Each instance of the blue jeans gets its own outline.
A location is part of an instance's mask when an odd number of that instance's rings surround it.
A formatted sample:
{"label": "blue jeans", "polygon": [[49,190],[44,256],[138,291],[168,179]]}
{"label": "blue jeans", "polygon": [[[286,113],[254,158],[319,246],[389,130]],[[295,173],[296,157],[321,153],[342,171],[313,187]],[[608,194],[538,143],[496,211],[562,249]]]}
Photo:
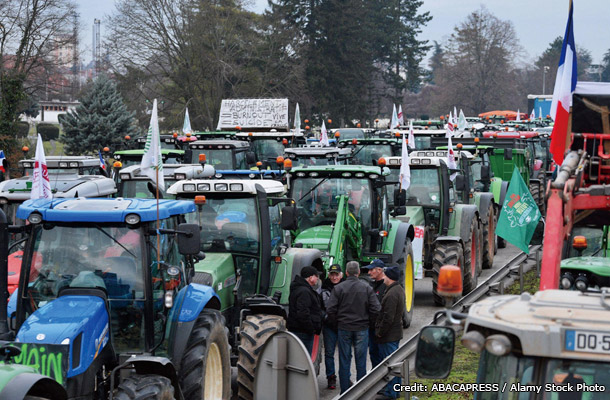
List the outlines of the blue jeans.
{"label": "blue jeans", "polygon": [[314,338],[314,334],[310,334],[299,332],[290,332],[292,333],[299,338],[306,348],[309,354],[311,355],[313,347]]}
{"label": "blue jeans", "polygon": [[375,336],[375,332],[372,328],[369,332],[369,354],[371,362],[373,368],[380,364],[383,359],[380,355],[379,344],[376,343]]}
{"label": "blue jeans", "polygon": [[368,345],[368,330],[356,331],[348,331],[340,329],[338,331],[339,357],[339,377],[341,392],[342,394],[349,388],[351,375],[350,371],[351,367],[352,347],[354,348],[357,374],[357,381],[366,375],[366,356]]}
{"label": "blue jeans", "polygon": [[323,331],[324,347],[325,355],[324,353],[325,369],[327,378],[335,374],[335,361],[334,359],[335,349],[337,345],[338,333],[332,329],[328,327],[324,326]]}
{"label": "blue jeans", "polygon": [[[391,354],[398,349],[399,341],[390,342],[378,344],[380,355],[381,361],[387,357]],[[387,384],[384,394],[390,397],[394,398],[398,398],[399,392],[393,391],[393,384],[401,384],[400,377],[396,377]]]}

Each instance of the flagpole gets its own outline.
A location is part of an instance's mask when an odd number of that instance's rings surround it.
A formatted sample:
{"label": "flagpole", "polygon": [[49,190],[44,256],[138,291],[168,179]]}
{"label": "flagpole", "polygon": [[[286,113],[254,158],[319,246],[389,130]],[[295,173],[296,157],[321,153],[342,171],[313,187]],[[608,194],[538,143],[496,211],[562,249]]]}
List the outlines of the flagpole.
{"label": "flagpole", "polygon": [[157,263],[159,267],[160,259],[160,235],[159,231],[160,227],[159,210],[159,182],[158,178],[159,172],[157,167],[156,172],[156,185],[155,183],[156,191],[156,218],[157,240]]}

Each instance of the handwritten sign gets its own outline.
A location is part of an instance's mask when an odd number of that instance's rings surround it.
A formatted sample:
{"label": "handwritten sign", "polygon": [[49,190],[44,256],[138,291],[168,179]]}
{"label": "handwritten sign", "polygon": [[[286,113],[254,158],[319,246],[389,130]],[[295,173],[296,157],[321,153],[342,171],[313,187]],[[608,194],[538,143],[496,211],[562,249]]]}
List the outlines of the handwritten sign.
{"label": "handwritten sign", "polygon": [[62,385],[66,386],[66,376],[68,369],[69,345],[40,344],[30,343],[13,343],[11,344],[21,349],[21,354],[11,359],[15,363],[31,367],[35,369],[41,374],[50,377]]}
{"label": "handwritten sign", "polygon": [[289,129],[288,110],[288,99],[226,99],[222,101],[217,130],[230,129],[234,129],[237,125],[243,130],[253,128],[274,128]]}

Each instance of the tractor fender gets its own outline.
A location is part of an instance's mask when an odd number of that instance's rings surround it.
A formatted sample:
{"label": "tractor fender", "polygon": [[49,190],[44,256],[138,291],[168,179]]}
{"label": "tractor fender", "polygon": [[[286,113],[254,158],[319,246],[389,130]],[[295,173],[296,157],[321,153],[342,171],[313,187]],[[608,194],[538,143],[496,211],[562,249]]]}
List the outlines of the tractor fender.
{"label": "tractor fender", "polygon": [[323,264],[321,258],[322,255],[319,249],[303,248],[292,248],[287,249],[285,255],[291,255],[292,263],[287,265],[287,277],[290,277],[288,284],[289,285],[297,274],[299,274],[302,268],[306,266],[314,266],[321,272],[323,272]]}
{"label": "tractor fender", "polygon": [[500,200],[499,205],[501,209],[503,207],[505,198],[507,193],[509,182],[505,181],[502,181],[502,183],[500,191]]}
{"label": "tractor fender", "polygon": [[174,388],[174,395],[176,399],[184,399],[180,386],[178,376],[175,366],[168,358],[164,357],[137,355],[133,355],[117,368],[119,369],[135,367],[135,373],[141,375],[145,375],[149,374],[167,377],[171,381]]}
{"label": "tractor fender", "polygon": [[475,205],[458,205],[454,211],[458,213],[457,218],[458,216],[460,225],[459,227],[459,231],[457,225],[449,231],[454,235],[459,233],[459,237],[464,238],[469,237],[470,229],[472,220],[475,219],[479,220],[478,209]]}
{"label": "tractor fender", "polygon": [[172,360],[177,364],[179,364],[189,338],[198,316],[204,308],[220,309],[220,301],[216,293],[208,286],[192,283],[180,290],[174,301],[175,306],[171,309],[168,323],[171,324],[169,334],[169,354]]}
{"label": "tractor fender", "polygon": [[58,382],[48,377],[35,373],[29,373],[25,372],[18,375],[6,383],[0,392],[0,400],[24,399],[26,395],[39,397],[54,400],[62,400],[67,399],[67,392]]}
{"label": "tractor fender", "polygon": [[[414,227],[410,224],[405,222],[400,222],[397,227],[393,236],[393,241],[387,245],[392,249],[392,262],[395,263],[402,255],[406,240],[407,236],[411,241],[413,241],[415,233]],[[392,232],[390,232],[389,238],[388,243],[392,238]],[[392,228],[391,231],[394,231]]]}
{"label": "tractor fender", "polygon": [[481,220],[482,223],[486,224],[488,221],[488,213],[489,207],[493,202],[494,201],[492,193],[481,193],[479,199],[480,197],[479,204],[479,212]]}
{"label": "tractor fender", "polygon": [[454,242],[463,243],[462,238],[457,236],[440,236],[436,238],[433,243],[436,245],[438,243],[447,243]]}

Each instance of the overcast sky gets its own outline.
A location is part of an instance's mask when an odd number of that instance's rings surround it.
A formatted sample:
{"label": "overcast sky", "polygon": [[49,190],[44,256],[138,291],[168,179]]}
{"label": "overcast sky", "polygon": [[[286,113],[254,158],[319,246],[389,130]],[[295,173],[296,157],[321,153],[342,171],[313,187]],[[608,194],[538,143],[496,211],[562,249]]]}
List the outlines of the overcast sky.
{"label": "overcast sky", "polygon": [[[424,0],[421,12],[429,11],[433,18],[423,30],[419,39],[442,42],[452,33],[455,26],[465,20],[466,16],[484,4],[488,10],[500,19],[512,21],[520,43],[526,53],[525,62],[531,62],[545,50],[553,39],[564,34],[568,14],[569,0],[488,0],[483,2],[479,0]],[[608,13],[608,0],[574,0],[574,29],[577,48],[581,46],[591,52],[594,63],[600,63],[604,53],[610,49],[610,13]],[[83,30],[81,41],[86,61],[91,59],[92,27],[94,17],[102,20],[102,36],[107,30],[103,23],[105,15],[112,13],[114,9],[114,0],[78,0]],[[251,9],[256,12],[263,12],[267,5],[267,0],[252,0]]]}

